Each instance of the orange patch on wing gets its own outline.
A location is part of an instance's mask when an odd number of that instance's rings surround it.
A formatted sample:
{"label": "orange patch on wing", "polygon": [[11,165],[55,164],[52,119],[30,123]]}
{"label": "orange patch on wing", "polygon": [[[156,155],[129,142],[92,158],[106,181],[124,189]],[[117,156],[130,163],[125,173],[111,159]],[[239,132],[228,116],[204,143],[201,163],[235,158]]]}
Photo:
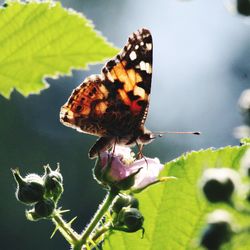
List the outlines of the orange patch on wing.
{"label": "orange patch on wing", "polygon": [[95,111],[97,115],[100,115],[105,113],[107,108],[107,102],[102,102],[98,103],[95,107]]}
{"label": "orange patch on wing", "polygon": [[125,104],[130,106],[131,104],[131,102],[125,90],[121,89],[118,89],[118,91],[120,95],[121,98]]}
{"label": "orange patch on wing", "polygon": [[107,98],[107,97],[109,93],[107,89],[104,85],[105,84],[100,84],[97,88],[99,91],[103,96],[101,97]]}
{"label": "orange patch on wing", "polygon": [[80,112],[82,116],[83,114],[85,116],[89,115],[89,114],[91,110],[91,108],[89,106],[85,105],[84,104],[82,111]]}
{"label": "orange patch on wing", "polygon": [[137,95],[141,97],[143,99],[145,99],[146,95],[145,90],[142,88],[138,86],[135,86],[133,93],[135,96]]}
{"label": "orange patch on wing", "polygon": [[128,92],[129,91],[133,90],[136,84],[137,83],[142,81],[142,79],[140,75],[133,69],[129,69],[127,70],[125,69],[126,61],[122,61],[122,62],[115,65],[111,71],[111,75],[114,80],[118,80],[117,79],[121,82],[124,83],[124,90]]}

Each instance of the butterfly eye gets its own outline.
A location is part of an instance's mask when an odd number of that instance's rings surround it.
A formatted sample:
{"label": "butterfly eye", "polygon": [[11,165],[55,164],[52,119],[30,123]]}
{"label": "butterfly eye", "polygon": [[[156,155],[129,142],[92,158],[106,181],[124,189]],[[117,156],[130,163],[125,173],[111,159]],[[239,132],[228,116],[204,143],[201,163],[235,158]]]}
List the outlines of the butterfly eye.
{"label": "butterfly eye", "polygon": [[148,144],[149,143],[154,139],[155,139],[155,136],[151,133],[146,133],[142,134],[139,138],[140,142],[144,144]]}

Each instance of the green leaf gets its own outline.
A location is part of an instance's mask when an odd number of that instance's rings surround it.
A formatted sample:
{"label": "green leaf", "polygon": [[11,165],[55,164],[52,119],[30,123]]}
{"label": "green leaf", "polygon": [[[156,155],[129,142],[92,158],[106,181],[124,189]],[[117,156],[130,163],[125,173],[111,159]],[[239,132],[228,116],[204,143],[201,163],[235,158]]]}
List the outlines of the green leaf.
{"label": "green leaf", "polygon": [[[141,232],[131,234],[118,232],[114,232],[105,242],[104,249],[134,250],[147,249],[159,250],[188,249],[199,249],[198,245],[198,241],[201,229],[205,224],[206,217],[209,212],[217,207],[206,201],[202,194],[198,185],[204,169],[209,168],[213,168],[228,167],[234,169],[239,169],[241,159],[246,151],[249,147],[247,144],[240,147],[227,147],[216,150],[212,149],[188,153],[170,162],[165,165],[164,176],[176,176],[177,180],[155,185],[138,195],[140,202],[140,209],[145,219],[145,234],[143,239],[141,239]],[[245,221],[246,224],[250,225],[250,218],[244,215],[235,214],[231,215],[238,221]],[[234,209],[227,208],[229,211]]]}
{"label": "green leaf", "polygon": [[60,74],[70,74],[72,68],[81,69],[86,69],[88,64],[100,62],[111,57],[117,53],[117,49],[105,40],[100,34],[95,31],[90,21],[86,19],[83,15],[72,10],[64,9],[59,2],[46,1],[44,2],[32,1],[28,3],[21,2],[17,1],[8,1],[7,7],[0,7],[0,94],[8,98],[14,88],[26,96],[32,93],[38,93],[48,85],[44,79],[45,76],[57,77]]}
{"label": "green leaf", "polygon": [[243,138],[239,141],[243,144],[250,144],[250,138]]}

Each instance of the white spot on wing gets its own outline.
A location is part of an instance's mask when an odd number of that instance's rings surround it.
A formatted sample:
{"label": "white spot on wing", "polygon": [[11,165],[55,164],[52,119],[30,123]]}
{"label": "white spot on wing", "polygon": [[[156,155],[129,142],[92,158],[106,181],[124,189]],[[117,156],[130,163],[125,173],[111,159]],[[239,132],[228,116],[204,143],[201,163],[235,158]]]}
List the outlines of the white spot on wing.
{"label": "white spot on wing", "polygon": [[143,71],[145,71],[149,74],[153,73],[152,72],[152,68],[150,63],[146,63],[143,61],[141,61],[139,67],[140,65],[140,69]]}
{"label": "white spot on wing", "polygon": [[137,95],[144,99],[145,97],[145,90],[142,88],[138,86],[137,85],[134,89],[133,94],[136,96]]}
{"label": "white spot on wing", "polygon": [[152,68],[150,63],[146,63],[146,72],[149,74],[153,73],[152,72]]}
{"label": "white spot on wing", "polygon": [[150,43],[146,43],[146,46],[147,50],[152,50],[152,44]]}
{"label": "white spot on wing", "polygon": [[130,49],[132,45],[129,43],[127,46],[127,51],[130,50]]}
{"label": "white spot on wing", "polygon": [[132,51],[129,56],[132,61],[136,59],[137,57],[136,53],[134,52],[136,51]]}
{"label": "white spot on wing", "polygon": [[137,44],[135,47],[136,50],[139,49],[139,45]]}
{"label": "white spot on wing", "polygon": [[142,71],[146,71],[146,65],[144,61],[141,61],[140,64],[140,68]]}

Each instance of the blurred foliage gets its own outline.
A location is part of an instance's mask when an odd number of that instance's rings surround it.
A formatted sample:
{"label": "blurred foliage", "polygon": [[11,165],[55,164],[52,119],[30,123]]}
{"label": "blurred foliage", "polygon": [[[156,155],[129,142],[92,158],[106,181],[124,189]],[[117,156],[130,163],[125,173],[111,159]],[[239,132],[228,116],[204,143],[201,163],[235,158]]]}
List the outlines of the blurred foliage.
{"label": "blurred foliage", "polygon": [[93,29],[93,25],[83,15],[71,10],[64,9],[59,2],[44,2],[30,1],[29,3],[17,1],[8,1],[0,10],[0,39],[1,43],[0,54],[0,60],[1,64],[0,71],[0,93],[7,98],[9,97],[11,92],[15,88],[21,93],[26,96],[32,93],[38,93],[48,85],[43,79],[46,76],[56,77],[60,74],[70,74],[71,68],[86,69],[88,64],[102,61],[114,55],[118,51],[111,44],[107,43],[105,39]]}
{"label": "blurred foliage", "polygon": [[[240,167],[242,158],[249,146],[247,144],[240,147],[227,147],[216,150],[210,149],[196,152],[188,153],[166,164],[164,174],[166,176],[175,176],[178,180],[157,185],[138,195],[140,202],[141,211],[145,219],[144,228],[145,226],[145,235],[143,241],[140,237],[140,233],[134,234],[115,233],[105,242],[104,249],[118,249],[122,250],[145,249],[199,249],[198,245],[201,228],[204,226],[208,212],[213,210],[217,205],[207,202],[204,198],[198,186],[199,181],[204,169],[226,167],[238,170]],[[250,225],[250,216],[238,213],[232,212],[230,207],[226,208],[232,213],[234,218],[237,222],[246,225]],[[230,249],[239,249],[240,241]],[[242,235],[240,235],[242,242],[248,239],[248,235],[245,234],[246,239],[242,240]],[[234,239],[236,243],[238,239]]]}
{"label": "blurred foliage", "polygon": [[250,14],[250,1],[248,0],[237,0],[237,11],[241,14],[247,16],[249,16]]}

